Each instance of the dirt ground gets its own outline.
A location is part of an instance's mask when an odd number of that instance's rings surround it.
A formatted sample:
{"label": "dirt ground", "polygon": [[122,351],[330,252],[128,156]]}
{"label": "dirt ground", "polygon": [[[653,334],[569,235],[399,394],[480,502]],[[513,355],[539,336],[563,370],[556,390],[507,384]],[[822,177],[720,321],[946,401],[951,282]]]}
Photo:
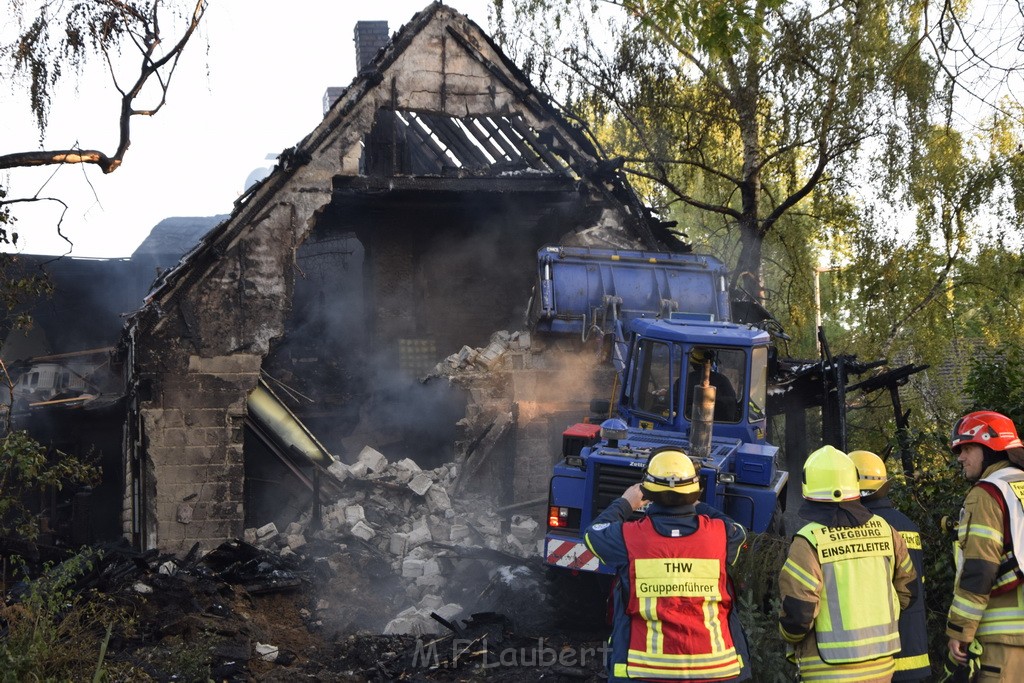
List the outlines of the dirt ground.
{"label": "dirt ground", "polygon": [[509,567],[478,559],[457,563],[444,597],[465,607],[452,621],[438,620],[435,633],[384,635],[387,622],[410,603],[401,581],[374,553],[358,545],[312,550],[301,558],[285,558],[235,540],[200,559],[180,559],[110,550],[81,583],[82,592],[127,606],[134,629],[116,629],[106,652],[109,680],[142,681],[516,681],[603,681],[603,645],[607,637],[606,598],[610,585],[606,577],[551,575],[538,558]]}

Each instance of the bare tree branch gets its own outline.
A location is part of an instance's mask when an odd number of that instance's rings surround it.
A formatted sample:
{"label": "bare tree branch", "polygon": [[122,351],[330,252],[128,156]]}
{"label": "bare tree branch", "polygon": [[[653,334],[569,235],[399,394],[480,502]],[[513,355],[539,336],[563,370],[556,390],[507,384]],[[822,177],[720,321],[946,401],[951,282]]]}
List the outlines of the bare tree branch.
{"label": "bare tree branch", "polygon": [[[201,22],[207,8],[207,0],[197,0],[186,29],[175,45],[160,58],[154,60],[154,55],[161,43],[158,12],[161,2],[152,2],[149,15],[143,15],[131,6],[116,0],[104,0],[102,4],[116,8],[120,13],[127,32],[142,56],[138,76],[131,88],[125,91],[118,84],[112,62],[104,45],[102,50],[109,66],[115,86],[122,95],[118,121],[119,140],[115,153],[108,155],[98,150],[78,149],[44,150],[12,153],[0,155],[0,169],[61,164],[94,164],[108,174],[119,168],[131,143],[131,119],[135,116],[154,116],[164,105],[172,77],[182,53]],[[162,96],[156,106],[146,109],[136,109],[135,102],[150,79],[156,80]],[[133,22],[141,24],[147,30],[140,36],[132,28]]]}

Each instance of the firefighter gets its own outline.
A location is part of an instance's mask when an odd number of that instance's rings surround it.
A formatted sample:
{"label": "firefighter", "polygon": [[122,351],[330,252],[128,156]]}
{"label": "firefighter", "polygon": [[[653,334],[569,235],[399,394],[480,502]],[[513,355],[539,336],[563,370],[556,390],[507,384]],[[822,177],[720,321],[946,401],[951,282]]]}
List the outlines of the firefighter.
{"label": "firefighter", "polygon": [[826,445],[809,455],[803,469],[801,517],[808,522],[793,538],[786,561],[778,577],[782,601],[779,630],[791,647],[790,656],[797,665],[801,681],[817,681],[870,683],[891,681],[895,667],[893,656],[901,650],[897,621],[900,611],[914,601],[914,579],[916,575],[902,536],[861,504],[857,469],[847,454]]}
{"label": "firefighter", "polygon": [[861,501],[866,508],[883,519],[902,536],[907,546],[917,577],[914,581],[917,597],[913,604],[900,614],[898,625],[901,647],[901,651],[895,657],[895,672],[892,681],[923,681],[930,678],[930,669],[925,604],[922,543],[919,526],[903,513],[894,508],[888,496],[890,485],[884,461],[877,454],[863,450],[856,450],[848,454],[858,470]]}
{"label": "firefighter", "polygon": [[979,411],[965,415],[953,426],[950,447],[962,467],[964,478],[972,484],[965,498],[957,527],[955,554],[957,570],[952,601],[947,617],[948,650],[952,660],[977,672],[974,681],[1024,681],[1024,578],[1019,557],[1024,545],[1024,472],[1012,463],[1024,456],[1024,448],[1012,421],[1002,413]]}
{"label": "firefighter", "polygon": [[[666,447],[652,452],[640,484],[632,485],[592,522],[585,534],[586,545],[603,563],[616,569],[616,581],[612,591],[613,609],[611,652],[607,663],[610,681],[646,680],[737,681],[750,679],[748,649],[734,609],[734,590],[726,569],[737,559],[746,537],[743,527],[710,506],[698,502],[700,491],[699,477],[690,458],[679,449]],[[643,518],[627,521],[631,514],[643,506],[645,499],[651,501]]]}

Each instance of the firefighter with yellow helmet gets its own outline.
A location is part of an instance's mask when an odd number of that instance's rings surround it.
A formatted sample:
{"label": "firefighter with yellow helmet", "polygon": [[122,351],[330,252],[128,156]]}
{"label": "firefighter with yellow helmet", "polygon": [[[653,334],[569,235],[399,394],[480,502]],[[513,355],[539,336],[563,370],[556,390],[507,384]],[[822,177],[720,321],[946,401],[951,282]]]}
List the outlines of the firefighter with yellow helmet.
{"label": "firefighter with yellow helmet", "polygon": [[894,507],[888,496],[891,484],[885,463],[877,454],[864,450],[850,451],[849,456],[857,468],[862,503],[870,511],[883,519],[902,536],[907,546],[917,577],[914,581],[918,597],[911,606],[901,612],[898,624],[902,650],[895,656],[895,673],[892,680],[896,682],[922,681],[931,679],[931,671],[928,650],[927,617],[925,607],[923,564],[923,553],[919,526],[903,513]]}
{"label": "firefighter with yellow helmet", "polygon": [[[595,519],[585,532],[586,545],[603,563],[616,569],[616,581],[612,592],[613,616],[608,672],[610,681],[644,680],[649,681],[739,681],[751,678],[746,641],[734,609],[734,592],[728,569],[736,560],[746,538],[744,528],[710,506],[700,503],[700,479],[690,458],[679,448],[667,447],[652,452],[640,483],[632,485]],[[650,502],[641,518],[634,519],[646,500]]]}
{"label": "firefighter with yellow helmet", "polygon": [[1005,415],[992,411],[975,411],[960,418],[953,427],[950,447],[962,467],[964,478],[973,485],[966,495],[957,528],[956,573],[952,602],[948,612],[946,629],[950,659],[976,673],[974,681],[1024,681],[1024,570],[1020,559],[1024,549],[1024,474],[1018,466],[1024,459],[1024,447],[1013,422]]}
{"label": "firefighter with yellow helmet", "polygon": [[844,452],[826,445],[809,455],[803,469],[802,495],[805,500],[798,513],[808,523],[795,534],[778,580],[782,602],[779,626],[782,636],[793,647],[791,657],[797,664],[801,681],[877,683],[891,681],[895,669],[894,656],[901,650],[897,623],[900,611],[912,604],[915,573],[904,539],[882,519],[861,505],[859,480],[855,464]]}

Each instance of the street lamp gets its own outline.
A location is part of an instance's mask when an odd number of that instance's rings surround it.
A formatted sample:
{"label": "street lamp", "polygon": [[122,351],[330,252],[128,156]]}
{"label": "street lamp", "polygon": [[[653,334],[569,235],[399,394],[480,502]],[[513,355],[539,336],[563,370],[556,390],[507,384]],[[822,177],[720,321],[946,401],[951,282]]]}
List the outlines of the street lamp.
{"label": "street lamp", "polygon": [[815,314],[815,332],[816,348],[819,356],[821,352],[821,343],[819,335],[819,331],[822,323],[821,318],[820,285],[820,274],[824,272],[830,272],[840,270],[840,268],[835,266],[829,266],[827,267],[819,266],[814,269],[814,292]]}

